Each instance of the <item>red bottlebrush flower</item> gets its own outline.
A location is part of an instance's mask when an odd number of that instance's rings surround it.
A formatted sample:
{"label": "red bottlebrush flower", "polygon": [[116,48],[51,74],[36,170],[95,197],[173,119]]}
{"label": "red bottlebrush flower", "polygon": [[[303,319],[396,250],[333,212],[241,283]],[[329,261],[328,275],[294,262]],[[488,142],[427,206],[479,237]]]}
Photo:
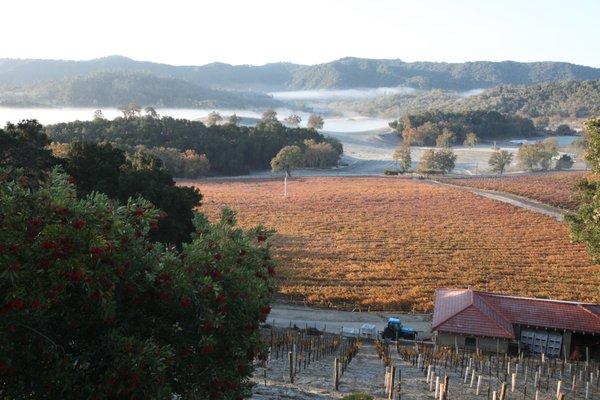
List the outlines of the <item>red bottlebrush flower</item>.
{"label": "red bottlebrush flower", "polygon": [[211,269],[210,275],[213,279],[218,280],[220,280],[222,277],[221,271],[214,269],[212,271]]}
{"label": "red bottlebrush flower", "polygon": [[131,380],[132,384],[136,386],[139,385],[140,381],[140,377],[138,373],[134,372],[131,375]]}
{"label": "red bottlebrush flower", "polygon": [[160,295],[161,300],[166,303],[169,301],[169,293],[165,291],[162,291]]}
{"label": "red bottlebrush flower", "polygon": [[115,320],[115,316],[113,315],[109,315],[111,316],[107,316],[104,320],[104,323],[107,325],[111,325],[113,324]]}
{"label": "red bottlebrush flower", "polygon": [[213,257],[216,261],[220,261],[222,258],[222,254],[218,253],[213,256]]}
{"label": "red bottlebrush flower", "polygon": [[150,229],[154,231],[158,230],[159,227],[157,222],[155,221],[151,221],[150,225]]}
{"label": "red bottlebrush flower", "polygon": [[268,272],[270,276],[274,276],[275,274],[275,269],[273,267],[269,266],[268,268]]}
{"label": "red bottlebrush flower", "polygon": [[202,347],[202,354],[210,354],[214,352],[214,349],[212,345],[206,345]]}
{"label": "red bottlebrush flower", "polygon": [[216,296],[216,301],[220,303],[224,302],[226,300],[226,296],[222,293],[220,293],[220,294]]}
{"label": "red bottlebrush flower", "polygon": [[238,362],[237,369],[240,374],[244,374],[246,369],[246,366],[244,364],[240,363],[239,364]]}
{"label": "red bottlebrush flower", "polygon": [[73,283],[76,283],[80,281],[84,275],[83,271],[79,269],[76,269],[68,273],[69,280]]}
{"label": "red bottlebrush flower", "polygon": [[260,312],[265,315],[269,314],[271,312],[271,308],[270,306],[266,306],[266,307],[261,308]]}
{"label": "red bottlebrush flower", "polygon": [[19,311],[23,309],[25,305],[24,301],[20,299],[14,299],[8,303],[11,309],[16,310],[14,311]]}
{"label": "red bottlebrush flower", "polygon": [[86,226],[86,221],[79,219],[75,220],[74,220],[71,225],[72,225],[74,229],[79,230],[81,230],[85,228]]}
{"label": "red bottlebrush flower", "polygon": [[76,179],[72,176],[69,176],[68,178],[68,182],[71,184],[75,184],[76,183]]}
{"label": "red bottlebrush flower", "polygon": [[211,321],[207,320],[204,323],[203,329],[205,333],[210,333],[212,330],[212,325]]}
{"label": "red bottlebrush flower", "polygon": [[28,220],[28,225],[32,227],[37,227],[41,226],[43,222],[41,218],[37,217],[36,218],[32,218]]}
{"label": "red bottlebrush flower", "polygon": [[19,252],[20,246],[17,244],[12,244],[9,249],[11,253],[15,254]]}
{"label": "red bottlebrush flower", "polygon": [[89,251],[91,255],[100,255],[105,251],[100,247],[91,247]]}
{"label": "red bottlebrush flower", "polygon": [[41,308],[41,302],[37,300],[32,300],[29,307],[31,310],[37,310]]}
{"label": "red bottlebrush flower", "polygon": [[258,235],[257,240],[259,241],[257,242],[262,242],[266,241],[266,236],[264,235]]}
{"label": "red bottlebrush flower", "polygon": [[136,209],[133,213],[136,217],[140,217],[144,215],[145,211],[143,208],[140,208]]}
{"label": "red bottlebrush flower", "polygon": [[57,244],[54,242],[45,241],[41,243],[41,247],[44,249],[48,250],[57,248]]}
{"label": "red bottlebrush flower", "polygon": [[190,306],[192,303],[191,299],[185,297],[180,300],[180,305],[182,308],[186,308]]}

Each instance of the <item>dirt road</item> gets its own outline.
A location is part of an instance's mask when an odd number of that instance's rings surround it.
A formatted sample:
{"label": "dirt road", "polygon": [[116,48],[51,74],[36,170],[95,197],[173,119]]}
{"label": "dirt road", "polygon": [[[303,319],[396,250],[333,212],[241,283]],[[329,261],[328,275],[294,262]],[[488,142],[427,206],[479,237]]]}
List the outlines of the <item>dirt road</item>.
{"label": "dirt road", "polygon": [[431,319],[430,315],[415,314],[407,314],[380,312],[355,312],[313,308],[309,307],[276,303],[272,306],[272,310],[267,319],[267,323],[280,327],[286,327],[291,325],[295,325],[301,328],[308,326],[334,333],[339,333],[344,327],[344,330],[351,329],[358,331],[363,324],[372,324],[381,332],[387,324],[387,318],[391,316],[395,316],[399,317],[404,325],[412,328],[418,332],[420,338],[429,336],[431,332]]}
{"label": "dirt road", "polygon": [[465,186],[456,185],[448,183],[431,180],[433,184],[441,185],[461,190],[465,190],[480,196],[503,202],[508,204],[552,217],[559,221],[564,221],[564,210],[520,196],[503,192],[476,188]]}

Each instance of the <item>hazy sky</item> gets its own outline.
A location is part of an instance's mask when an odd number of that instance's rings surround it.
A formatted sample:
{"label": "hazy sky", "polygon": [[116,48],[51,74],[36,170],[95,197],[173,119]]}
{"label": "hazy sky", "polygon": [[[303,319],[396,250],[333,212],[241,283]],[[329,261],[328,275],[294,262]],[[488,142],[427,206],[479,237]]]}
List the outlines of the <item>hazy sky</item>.
{"label": "hazy sky", "polygon": [[0,26],[0,57],[86,59],[118,54],[136,59],[178,64],[202,64],[217,61],[239,64],[261,64],[277,61],[285,61],[314,64],[348,56],[376,58],[398,58],[408,61],[424,60],[457,62],[473,60],[564,61],[600,67],[600,0],[310,0],[162,0],[158,1],[118,0],[0,0],[0,9],[3,17]]}

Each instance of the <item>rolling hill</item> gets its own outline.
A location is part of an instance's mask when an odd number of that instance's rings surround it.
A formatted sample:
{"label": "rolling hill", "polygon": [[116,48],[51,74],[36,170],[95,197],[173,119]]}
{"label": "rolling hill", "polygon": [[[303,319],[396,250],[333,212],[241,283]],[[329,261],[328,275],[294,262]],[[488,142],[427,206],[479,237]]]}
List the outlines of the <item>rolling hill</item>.
{"label": "rolling hill", "polygon": [[199,66],[181,66],[139,61],[120,56],[111,56],[98,59],[83,61],[20,59],[0,59],[0,87],[16,87],[88,74],[96,72],[113,70],[148,73],[159,77],[179,79],[203,86],[214,88],[270,91],[296,89],[311,89],[404,86],[426,89],[436,88],[461,91],[477,88],[487,88],[499,85],[525,85],[564,80],[581,80],[600,79],[600,69],[561,62],[541,62],[523,63],[511,61],[495,62],[484,61],[460,63],[422,62],[406,62],[399,60],[381,60],[354,58],[345,58],[327,63],[312,65],[302,65],[287,63],[275,63],[258,66],[215,63]]}
{"label": "rolling hill", "polygon": [[97,72],[82,76],[78,76],[43,82],[22,87],[0,91],[0,104],[6,105],[39,106],[77,106],[100,107],[119,106],[132,102],[145,106],[165,107],[226,108],[241,108],[253,106],[272,107],[279,105],[278,101],[267,95],[253,92],[238,92],[212,89],[179,79],[159,77],[145,72]]}

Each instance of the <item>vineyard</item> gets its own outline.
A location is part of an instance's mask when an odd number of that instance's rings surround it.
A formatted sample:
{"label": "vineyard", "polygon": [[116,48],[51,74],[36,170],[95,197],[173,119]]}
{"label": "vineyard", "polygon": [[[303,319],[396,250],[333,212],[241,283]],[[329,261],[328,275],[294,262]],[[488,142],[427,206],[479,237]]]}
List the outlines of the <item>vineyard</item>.
{"label": "vineyard", "polygon": [[546,204],[566,209],[576,209],[579,203],[574,187],[578,181],[591,175],[589,172],[579,171],[575,172],[558,172],[539,174],[532,174],[511,176],[466,178],[460,179],[447,179],[446,182],[458,185],[473,187],[481,189],[492,190],[510,193],[539,201]]}
{"label": "vineyard", "polygon": [[276,180],[211,181],[196,183],[204,195],[203,211],[213,219],[222,207],[228,206],[238,211],[240,224],[247,226],[260,223],[277,230],[277,235],[271,239],[274,253],[280,263],[277,270],[280,296],[326,306],[340,306],[413,311],[432,311],[434,288],[470,285],[479,289],[520,295],[594,301],[600,300],[597,282],[598,267],[592,264],[583,245],[570,243],[568,226],[553,219],[463,191],[423,182],[392,178],[308,178],[291,180],[288,184],[289,197],[283,197],[283,182]]}

